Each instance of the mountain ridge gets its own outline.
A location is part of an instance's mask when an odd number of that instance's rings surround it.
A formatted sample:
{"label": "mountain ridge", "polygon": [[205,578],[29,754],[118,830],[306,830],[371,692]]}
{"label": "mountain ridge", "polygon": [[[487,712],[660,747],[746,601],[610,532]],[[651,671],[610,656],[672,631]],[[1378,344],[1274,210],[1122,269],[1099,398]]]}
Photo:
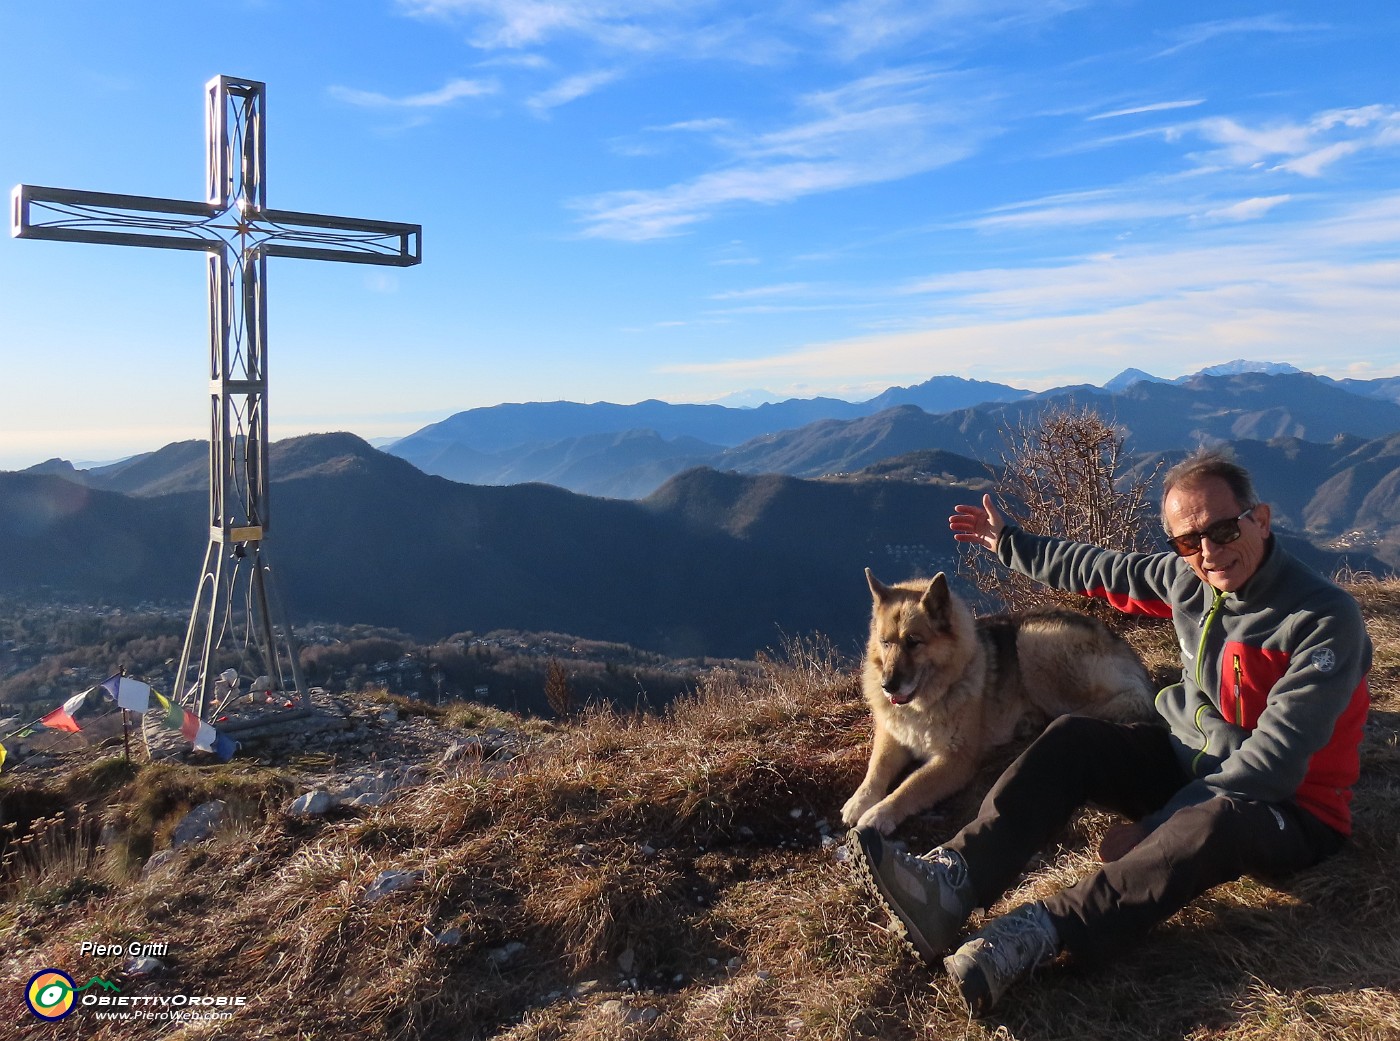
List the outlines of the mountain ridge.
{"label": "mountain ridge", "polygon": [[[1152,451],[1200,441],[1296,436],[1322,441],[1351,432],[1370,439],[1400,428],[1400,407],[1383,385],[1345,384],[1300,372],[1248,370],[1221,375],[1197,373],[1179,380],[1132,379],[1114,391],[1090,386],[1057,388],[1036,394],[1025,392],[944,411],[932,411],[892,391],[869,400],[889,407],[854,416],[846,403],[833,415],[810,416],[824,399],[811,399],[803,413],[729,409],[748,426],[738,427],[733,416],[705,412],[707,438],[687,419],[702,414],[670,411],[721,406],[669,406],[654,401],[641,406],[570,406],[574,418],[586,416],[588,429],[556,440],[493,449],[498,433],[471,442],[463,424],[495,422],[486,409],[464,414],[414,434],[388,449],[425,470],[468,483],[496,484],[532,480],[551,481],[587,494],[642,497],[670,476],[694,465],[808,476],[859,469],[885,456],[923,449],[948,451],[979,458],[996,457],[1005,427],[1032,420],[1046,407],[1090,405],[1130,430],[1133,450]],[[627,454],[601,438],[598,427],[627,422],[652,423],[613,432],[634,439]],[[569,473],[543,461],[564,454],[574,459]],[[1220,369],[1257,368],[1264,363],[1228,363]],[[757,432],[741,442],[733,440],[740,431]],[[711,421],[730,424],[720,432]],[[703,444],[720,446],[707,455]],[[972,393],[969,380],[958,391]],[[809,420],[779,429],[783,422]],[[567,428],[547,425],[555,434]]]}
{"label": "mountain ridge", "polygon": [[[460,413],[384,448],[426,472],[471,484],[549,483],[588,495],[640,500],[674,475],[695,466],[810,476],[859,470],[887,457],[926,449],[994,460],[1006,428],[1033,421],[1045,407],[1092,407],[1127,430],[1131,451],[1166,451],[1183,444],[1247,438],[1301,437],[1320,442],[1353,433],[1367,440],[1400,428],[1400,380],[1336,381],[1274,363],[1234,361],[1170,381],[1130,368],[1101,388],[1085,385],[1035,393],[953,377],[937,377],[913,387],[893,388],[861,404],[808,398],[744,409],[647,401],[630,406],[566,402],[509,404]],[[55,473],[94,487],[147,494],[203,487],[207,468],[204,443],[191,440],[115,463],[80,470],[61,458],[48,460],[27,471]],[[949,394],[980,398],[992,393],[1003,397],[945,411]]]}
{"label": "mountain ridge", "polygon": [[[958,570],[958,550],[943,524],[955,504],[977,500],[993,486],[983,463],[925,451],[884,461],[870,471],[817,479],[692,468],[671,478],[648,497],[634,501],[586,496],[548,485],[472,486],[429,475],[347,433],[288,439],[270,446],[269,533],[293,625],[313,620],[381,625],[432,638],[467,630],[559,631],[624,643],[676,657],[749,657],[791,636],[819,632],[854,651],[863,634],[869,607],[863,569],[893,578]],[[187,600],[207,538],[203,489],[139,496],[86,487],[56,474],[0,473],[0,538],[11,551],[0,557],[0,588],[14,592],[52,593],[116,603]],[[1336,491],[1332,513],[1342,526],[1350,509],[1387,525],[1375,538],[1333,552],[1282,533],[1291,546],[1325,572],[1344,562],[1361,571],[1399,564],[1400,434],[1391,441],[1340,442],[1323,452],[1304,442],[1244,447],[1265,462],[1260,493],[1269,495],[1276,480],[1296,482],[1298,451],[1314,454],[1320,477],[1346,484],[1340,464],[1392,466],[1385,476],[1368,471]],[[1301,515],[1322,505],[1297,495],[1280,512]]]}

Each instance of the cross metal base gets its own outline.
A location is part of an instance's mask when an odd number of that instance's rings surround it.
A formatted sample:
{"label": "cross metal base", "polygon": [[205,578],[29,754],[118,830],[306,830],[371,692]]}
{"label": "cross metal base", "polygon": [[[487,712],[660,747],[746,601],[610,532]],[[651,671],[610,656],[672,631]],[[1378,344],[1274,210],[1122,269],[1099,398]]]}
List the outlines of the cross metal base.
{"label": "cross metal base", "polygon": [[[223,708],[216,700],[212,678],[216,670],[215,657],[227,634],[243,631],[245,640],[239,650],[239,672],[254,677],[267,676],[271,689],[282,695],[295,694],[303,710],[310,710],[310,695],[302,677],[294,636],[277,592],[267,550],[260,541],[226,543],[211,538],[198,585],[176,677],[177,691],[199,716],[206,720]],[[197,667],[191,683],[190,669]]]}

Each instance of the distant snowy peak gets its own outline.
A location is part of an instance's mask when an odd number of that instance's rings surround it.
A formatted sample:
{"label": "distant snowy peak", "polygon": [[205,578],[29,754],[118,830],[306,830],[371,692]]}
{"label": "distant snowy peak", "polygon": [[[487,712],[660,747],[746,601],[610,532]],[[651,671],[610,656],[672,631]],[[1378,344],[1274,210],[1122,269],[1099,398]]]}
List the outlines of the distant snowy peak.
{"label": "distant snowy peak", "polygon": [[786,400],[785,396],[762,389],[752,389],[737,391],[703,403],[708,404],[716,404],[732,408],[755,408],[765,404],[777,403]]}
{"label": "distant snowy peak", "polygon": [[1113,393],[1125,391],[1134,385],[1141,382],[1168,383],[1172,381],[1151,374],[1137,368],[1127,368],[1103,385],[1103,389]]}
{"label": "distant snowy peak", "polygon": [[1238,359],[1204,368],[1194,373],[1170,379],[1156,376],[1136,368],[1127,368],[1103,385],[1103,389],[1112,393],[1122,392],[1141,382],[1184,384],[1199,376],[1229,376],[1250,373],[1272,375],[1297,374],[1303,371],[1290,364]]}
{"label": "distant snowy peak", "polygon": [[[1226,376],[1249,373],[1260,373],[1269,375],[1298,374],[1303,371],[1288,363],[1275,363],[1237,359],[1232,361],[1202,369],[1192,376]],[[1193,377],[1180,377],[1174,382],[1181,383]]]}

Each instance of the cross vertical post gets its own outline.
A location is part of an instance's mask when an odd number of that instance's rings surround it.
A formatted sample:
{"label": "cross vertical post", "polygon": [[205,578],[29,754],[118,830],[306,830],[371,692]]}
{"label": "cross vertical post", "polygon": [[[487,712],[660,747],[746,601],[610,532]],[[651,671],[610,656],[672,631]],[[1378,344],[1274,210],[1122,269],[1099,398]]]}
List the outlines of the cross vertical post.
{"label": "cross vertical post", "polygon": [[271,209],[266,206],[265,83],[219,75],[206,84],[206,201],[198,202],[20,185],[12,193],[11,231],[14,236],[203,251],[207,258],[209,306],[209,540],[175,680],[175,694],[203,719],[215,714],[215,660],[226,632],[241,618],[247,622],[241,664],[310,708],[293,636],[278,595],[266,544],[270,523],[267,387],[267,257],[274,256],[410,267],[421,262],[421,226]]}

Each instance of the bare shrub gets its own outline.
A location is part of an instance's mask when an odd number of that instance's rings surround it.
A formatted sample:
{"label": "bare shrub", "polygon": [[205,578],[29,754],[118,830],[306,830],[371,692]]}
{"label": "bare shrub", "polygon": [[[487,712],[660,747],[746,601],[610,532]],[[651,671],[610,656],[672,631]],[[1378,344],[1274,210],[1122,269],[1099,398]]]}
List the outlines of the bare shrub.
{"label": "bare shrub", "polygon": [[[1005,429],[1000,474],[995,493],[1000,510],[1027,532],[1059,537],[1121,551],[1146,551],[1152,548],[1153,517],[1148,494],[1160,467],[1134,477],[1128,474],[1124,456],[1125,435],[1091,407],[1055,406],[1042,413],[1036,423]],[[1052,589],[1002,567],[991,555],[979,547],[963,555],[959,570],[984,593],[1008,609],[1020,610],[1041,606],[1069,606],[1115,620],[1122,618],[1106,604]]]}
{"label": "bare shrub", "polygon": [[544,692],[550,708],[561,718],[569,716],[573,710],[574,693],[571,681],[567,670],[557,658],[550,658],[547,667],[544,685]]}

